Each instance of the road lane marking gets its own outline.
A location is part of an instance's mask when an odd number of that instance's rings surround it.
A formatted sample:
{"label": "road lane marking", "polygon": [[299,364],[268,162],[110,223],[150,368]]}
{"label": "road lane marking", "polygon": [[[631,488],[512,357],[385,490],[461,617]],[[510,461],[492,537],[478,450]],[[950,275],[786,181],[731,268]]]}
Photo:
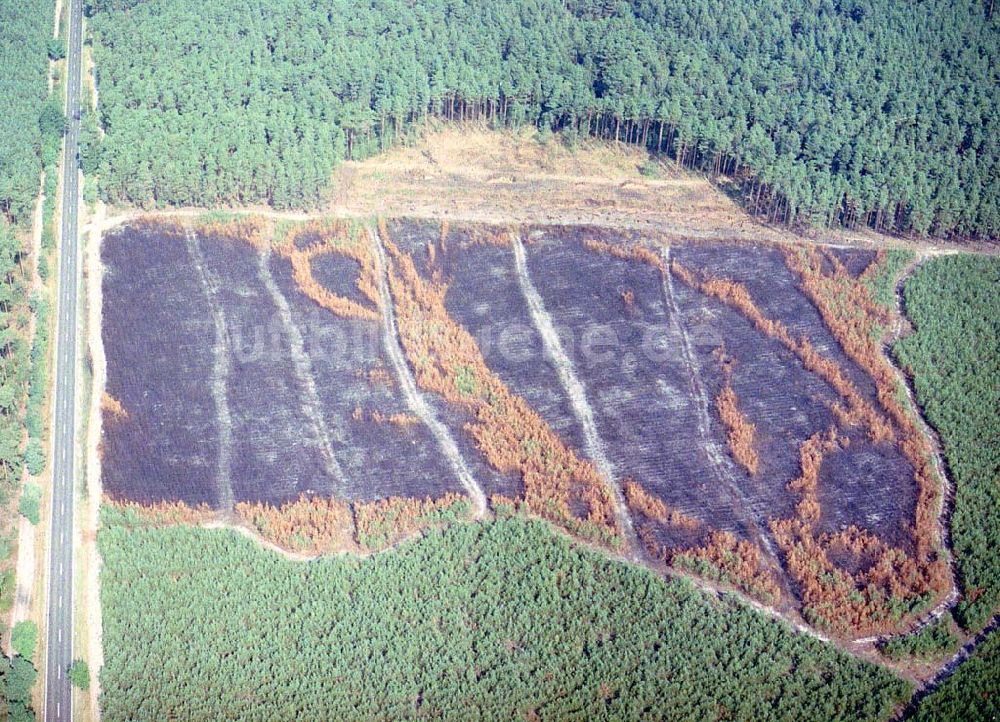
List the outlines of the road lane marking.
{"label": "road lane marking", "polygon": [[[57,648],[61,656],[72,656],[72,580],[66,577],[66,563],[72,575],[72,548],[66,549],[66,526],[72,523],[72,512],[66,505],[72,501],[75,454],[72,445],[75,439],[75,366],[79,359],[76,350],[79,322],[78,306],[79,270],[78,210],[80,203],[80,175],[71,161],[79,145],[80,121],[74,118],[70,123],[62,153],[67,172],[64,177],[64,196],[67,200],[62,210],[60,248],[59,303],[56,366],[56,401],[53,406],[61,420],[56,433],[57,453],[53,454],[55,467],[49,535],[55,541],[58,526],[62,557],[59,561],[59,578],[50,573],[48,602],[50,619],[58,628],[59,643],[63,642],[63,631],[69,636],[66,644]],[[71,47],[65,90],[67,116],[73,117],[81,106],[81,25],[82,8],[79,0],[69,0],[70,34],[69,40]],[[48,680],[43,679],[46,709],[52,712],[54,703],[55,720],[73,720],[73,710],[70,703],[66,717],[62,716],[61,699],[66,698],[69,691],[61,666],[54,655],[47,666]],[[59,684],[47,684],[54,668]],[[58,558],[52,556],[50,547],[50,568],[54,569]],[[61,611],[65,603],[68,613],[56,612],[56,605]],[[53,599],[53,589],[59,590]]]}

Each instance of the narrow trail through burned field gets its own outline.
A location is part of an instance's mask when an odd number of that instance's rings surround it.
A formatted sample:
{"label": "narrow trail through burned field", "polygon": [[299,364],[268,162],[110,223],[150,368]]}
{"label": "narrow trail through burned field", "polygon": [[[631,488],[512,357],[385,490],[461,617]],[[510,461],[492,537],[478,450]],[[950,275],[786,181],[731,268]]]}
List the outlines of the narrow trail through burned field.
{"label": "narrow trail through burned field", "polygon": [[642,555],[644,548],[638,538],[619,482],[612,464],[606,453],[604,444],[597,430],[593,411],[587,398],[587,394],[560,342],[551,317],[546,310],[542,299],[531,279],[528,271],[524,246],[519,233],[511,233],[516,271],[520,288],[528,306],[533,323],[540,335],[545,352],[555,369],[583,433],[586,452],[610,487],[614,496],[618,521],[627,542],[636,555]]}
{"label": "narrow trail through burned field", "polygon": [[311,362],[305,351],[303,337],[292,316],[288,301],[275,281],[270,269],[271,249],[267,246],[258,251],[258,271],[260,279],[278,310],[279,319],[288,337],[290,355],[294,372],[303,396],[303,410],[312,425],[320,446],[326,469],[330,477],[337,487],[334,491],[343,498],[349,488],[346,476],[339,464],[334,453],[329,431],[322,415],[321,404],[315,383]]}
{"label": "narrow trail through burned field", "polygon": [[408,365],[400,344],[388,279],[389,268],[387,255],[377,232],[370,227],[366,228],[374,249],[378,265],[378,281],[385,351],[393,367],[408,406],[433,434],[444,454],[452,466],[459,481],[468,494],[478,517],[486,516],[487,508],[486,498],[482,489],[473,477],[450,432],[438,418],[417,387],[415,379]]}
{"label": "narrow trail through burned field", "polygon": [[[731,462],[712,436],[709,398],[704,386],[687,329],[682,320],[674,289],[671,269],[670,246],[661,250],[664,268],[661,274],[663,293],[674,334],[680,343],[681,356],[688,371],[688,377],[692,395],[697,409],[698,432],[702,440],[702,445],[718,480],[730,493],[736,502],[733,508],[744,510],[750,508],[749,502],[740,488],[731,469]],[[744,521],[758,546],[768,553],[776,570],[782,573],[775,575],[786,593],[790,593],[787,582],[787,577],[771,538],[760,519],[744,517]]]}
{"label": "narrow trail through burned field", "polygon": [[222,305],[218,300],[218,280],[206,270],[205,260],[197,233],[189,226],[185,230],[185,239],[189,255],[211,310],[214,326],[213,364],[211,387],[219,428],[219,442],[217,480],[219,507],[230,512],[235,504],[231,473],[232,419],[229,407],[227,389],[230,367],[230,354],[227,325]]}

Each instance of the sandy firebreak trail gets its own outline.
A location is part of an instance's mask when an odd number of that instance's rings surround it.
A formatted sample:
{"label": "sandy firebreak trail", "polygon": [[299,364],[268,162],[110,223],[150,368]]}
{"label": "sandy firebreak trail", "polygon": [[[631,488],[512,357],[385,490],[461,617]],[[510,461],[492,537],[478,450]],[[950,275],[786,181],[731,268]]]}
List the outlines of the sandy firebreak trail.
{"label": "sandy firebreak trail", "polygon": [[346,497],[349,487],[347,478],[335,455],[329,430],[322,414],[322,407],[316,386],[311,361],[305,350],[305,344],[300,330],[293,319],[288,301],[275,281],[270,269],[271,248],[266,246],[258,251],[258,277],[267,290],[278,312],[278,316],[288,340],[290,358],[302,397],[303,410],[312,426],[315,436],[319,443],[327,473],[338,488],[335,490],[340,497]]}
{"label": "sandy firebreak trail", "polygon": [[733,503],[733,510],[742,520],[758,547],[766,551],[775,569],[780,572],[777,576],[783,589],[788,592],[786,576],[778,554],[762,521],[747,514],[749,503],[739,486],[729,456],[720,447],[711,434],[710,403],[702,379],[689,334],[683,320],[675,293],[671,269],[670,247],[666,246],[660,250],[665,269],[661,271],[661,285],[673,333],[679,341],[692,395],[696,402],[698,433],[702,440],[702,446],[720,484],[726,488]]}
{"label": "sandy firebreak trail", "polygon": [[[899,274],[894,289],[895,312],[897,317],[896,324],[883,340],[883,354],[888,361],[900,388],[905,389],[908,405],[913,410],[919,431],[929,441],[937,477],[942,486],[937,512],[938,532],[942,546],[947,553],[951,587],[948,594],[932,609],[925,613],[922,617],[905,636],[912,636],[939,620],[958,604],[961,598],[957,582],[958,576],[950,531],[950,523],[954,501],[954,484],[948,475],[943,459],[943,447],[939,436],[926,420],[917,401],[911,380],[896,363],[890,351],[893,344],[913,331],[905,314],[903,292],[906,281],[934,254],[918,253],[913,259]],[[854,644],[871,644],[890,638],[880,635],[854,639]]]}
{"label": "sandy firebreak trail", "polygon": [[903,291],[906,282],[931,255],[925,253],[916,255],[912,262],[899,274],[894,291],[895,310],[898,320],[897,325],[884,341],[883,352],[901,388],[905,389],[909,407],[913,410],[919,431],[929,441],[937,477],[942,486],[937,514],[941,544],[947,550],[951,581],[951,591],[928,615],[924,622],[918,626],[917,631],[939,619],[957,604],[960,598],[954,550],[952,546],[950,528],[955,492],[954,483],[948,475],[946,466],[943,460],[943,447],[940,437],[927,421],[917,401],[912,382],[895,362],[890,350],[893,344],[913,330],[905,313]]}
{"label": "sandy firebreak trail", "polygon": [[[659,247],[680,243],[732,243],[783,247],[808,245],[837,249],[908,249],[927,257],[969,253],[984,255],[1000,255],[1000,246],[969,248],[946,242],[865,235],[845,237],[843,232],[833,232],[816,238],[798,235],[786,230],[783,234],[759,238],[748,232],[749,225],[726,232],[703,233],[685,228],[651,227],[649,223],[630,221],[627,217],[610,223],[568,211],[548,214],[544,218],[526,219],[503,213],[484,213],[477,211],[427,209],[411,212],[385,213],[334,206],[314,212],[278,211],[267,207],[249,206],[229,208],[224,211],[235,216],[292,222],[307,222],[335,218],[369,222],[375,217],[407,218],[421,221],[496,225],[501,226],[517,225],[532,227],[583,226],[622,231],[641,231],[646,239]],[[218,211],[211,208],[177,208],[153,211],[116,209],[101,220],[94,220],[82,227],[83,234],[95,230],[105,233],[119,226],[133,222],[172,222],[195,220]]]}
{"label": "sandy firebreak trail", "polygon": [[278,211],[261,205],[223,209],[181,208],[147,212],[129,208],[113,210],[107,226],[144,217],[165,219],[198,216],[218,210],[291,221],[333,217],[363,219],[386,217],[527,226],[569,225],[640,231],[645,237],[664,243],[711,241],[794,244],[819,243],[830,246],[879,248],[904,247],[930,253],[964,250],[1000,253],[1000,244],[965,245],[936,239],[905,239],[858,229],[793,229],[765,224],[747,214],[732,196],[738,194],[739,179],[708,176],[678,168],[675,163],[626,144],[585,139],[571,148],[530,131],[491,131],[475,124],[428,126],[418,144],[395,147],[366,160],[344,162],[333,174],[328,195],[314,211]]}
{"label": "sandy firebreak trail", "polygon": [[[93,232],[89,246],[89,267],[98,271],[88,271],[88,288],[91,296],[89,334],[92,356],[95,364],[94,387],[89,438],[88,469],[94,464],[99,470],[99,459],[94,450],[100,435],[99,399],[104,387],[103,376],[104,369],[103,352],[100,335],[100,278],[99,233]],[[844,651],[872,660],[870,646],[874,639],[854,640],[854,643],[831,639],[802,623],[796,616],[750,599],[740,595],[739,602],[788,625],[801,633],[836,646]],[[90,657],[96,672],[100,665],[100,625],[99,594],[96,577],[99,561],[95,559],[88,576],[93,576],[88,593],[90,607]],[[918,696],[924,696],[942,683],[987,635],[984,631],[968,642],[927,681],[922,684]],[[205,525],[210,528],[229,528],[287,559],[298,561],[308,561],[322,556],[295,553],[271,543],[245,527],[223,522],[213,522]],[[683,577],[708,594],[718,595],[722,587],[682,572],[655,564],[655,569],[666,576]],[[672,299],[672,289],[668,286],[669,274],[665,274],[663,291],[676,319],[676,299]],[[924,254],[899,278],[900,287],[919,264],[935,254]],[[369,228],[379,256],[382,270],[388,268],[383,252],[379,251],[376,234]],[[934,617],[925,619],[927,624],[948,610],[934,609]],[[669,248],[661,248],[664,260],[669,266],[670,254]],[[388,327],[396,339],[394,318],[390,318]],[[409,367],[403,360],[403,378],[408,375]],[[387,350],[395,345],[399,355],[403,352],[397,343],[387,345]],[[99,478],[99,471],[92,473],[88,471],[88,478]],[[611,554],[618,559],[627,560],[623,555]],[[383,307],[392,309],[392,305],[383,301]],[[989,629],[996,628],[998,620],[994,620]],[[96,694],[97,685],[93,684],[92,693]],[[935,443],[935,449],[939,452],[940,447]],[[898,329],[894,338],[901,334]],[[93,513],[96,518],[96,505]],[[402,356],[394,355],[397,360]]]}
{"label": "sandy firebreak trail", "polygon": [[219,426],[219,447],[217,469],[217,491],[220,507],[228,511],[232,509],[235,503],[231,476],[232,419],[228,403],[227,387],[230,368],[230,354],[227,327],[222,305],[218,298],[219,285],[216,277],[208,272],[197,234],[192,228],[186,227],[185,234],[187,249],[213,317],[214,329],[212,386],[212,394]]}
{"label": "sandy firebreak trail", "polygon": [[965,642],[959,650],[940,667],[936,673],[919,687],[909,702],[905,711],[898,717],[902,719],[909,719],[910,715],[915,711],[921,701],[937,689],[958,670],[962,663],[970,657],[979,645],[983,643],[991,634],[997,633],[1000,628],[1000,615],[995,615],[992,619],[981,631]]}
{"label": "sandy firebreak trail", "polygon": [[[895,311],[897,318],[896,326],[883,338],[883,352],[901,388],[905,389],[908,404],[914,411],[919,431],[929,440],[937,476],[942,485],[938,509],[939,534],[942,546],[947,552],[951,583],[949,593],[914,626],[905,636],[911,636],[940,620],[955,607],[961,598],[955,556],[950,533],[950,522],[953,511],[955,489],[943,460],[943,448],[940,437],[927,421],[918,405],[911,380],[895,362],[890,351],[893,344],[913,331],[905,312],[903,292],[905,284],[923,263],[938,254],[923,252],[917,254],[898,276],[894,290]],[[986,628],[970,639],[931,677],[922,681],[907,708],[907,714],[916,708],[916,703],[943,683],[988,635],[988,631],[997,628],[1000,618],[995,616]],[[853,640],[856,645],[876,643],[889,637],[874,636]]]}
{"label": "sandy firebreak trail", "polygon": [[[867,638],[852,642],[845,640],[832,640],[801,623],[801,619],[796,615],[788,610],[779,610],[756,602],[747,598],[740,597],[743,602],[776,619],[780,619],[801,632],[825,641],[831,641],[843,650],[867,659],[873,659],[872,644],[875,640]],[[204,214],[205,210],[191,209],[181,209],[182,210],[160,212],[145,214],[137,212],[127,214],[108,219],[102,215],[96,217],[87,229],[93,236],[97,236],[99,244],[100,231],[112,228],[122,223],[142,219],[169,221],[188,221]],[[406,390],[407,375],[416,390],[415,383],[398,341],[398,330],[395,323],[395,318],[383,319],[384,332],[388,329],[386,340],[386,347],[387,353],[394,366],[401,385]],[[256,209],[245,211],[247,216],[258,216],[277,220],[300,221],[306,221],[329,216],[329,214],[316,213],[284,212]],[[417,388],[417,394],[418,406],[410,407],[416,415],[420,416],[434,434],[442,448],[446,453],[449,446],[455,449],[456,457],[451,457],[452,463],[458,463],[465,467],[464,459],[454,446],[454,439],[442,441],[435,428],[436,424],[427,421],[418,411],[420,407],[419,401],[423,398]],[[679,576],[689,579],[697,586],[711,593],[717,593],[722,587],[696,579],[685,573],[667,569],[658,564],[651,564],[657,571],[669,576]],[[956,249],[948,248],[923,248],[918,251],[921,262],[932,257],[956,253]],[[485,499],[473,478],[471,490],[463,483],[473,503],[478,509],[486,508]],[[669,246],[660,238],[654,235],[649,235],[646,240],[661,253],[669,266],[670,254]],[[673,289],[668,285],[670,280],[669,273],[664,276],[663,281],[664,285],[663,292],[668,302],[668,307],[673,310],[673,315],[676,319],[676,299],[672,298]],[[388,270],[388,264],[384,250],[378,242],[377,236],[369,225],[368,231],[371,235],[383,269]],[[682,340],[684,328],[682,326],[674,331],[678,338]],[[769,537],[765,537],[764,549],[772,552]],[[90,444],[89,456],[96,456],[96,444]],[[95,393],[98,397],[103,390],[103,383],[97,389],[95,372]],[[934,616],[945,613],[948,607],[933,610]],[[383,308],[392,309],[392,304],[383,302]],[[798,243],[810,243],[809,239],[798,239]],[[94,335],[92,331],[91,338],[91,347],[94,348]],[[692,381],[697,389],[698,379],[693,377]],[[98,652],[91,651],[92,656],[99,659]],[[407,393],[407,403],[410,404],[413,399]],[[941,446],[934,444],[939,456]],[[707,399],[700,405],[707,409]],[[430,410],[425,399],[422,406]],[[387,286],[387,281],[384,277],[380,282],[380,286],[384,282]],[[251,532],[252,536],[262,543],[264,542]],[[99,412],[92,412],[92,421],[94,415],[100,416]],[[91,286],[92,299],[96,290]],[[395,366],[399,360],[403,360],[401,366]],[[611,555],[619,558],[626,559],[626,557],[618,555]],[[95,359],[95,363],[99,363],[103,371],[103,364]],[[446,440],[450,435],[445,428]],[[928,616],[926,623],[934,620]],[[95,605],[97,598],[97,591],[94,595]],[[276,302],[280,311],[280,300]],[[785,582],[785,576],[781,575],[781,580]],[[99,249],[96,261],[99,262]],[[380,294],[385,293],[380,287]],[[936,461],[940,465],[940,457]],[[99,329],[99,320],[96,325]],[[906,280],[902,278],[900,283]],[[891,663],[887,666],[893,667]],[[99,294],[99,287],[96,291]]]}
{"label": "sandy firebreak trail", "polygon": [[[83,552],[86,558],[87,642],[87,655],[92,674],[90,689],[90,710],[94,719],[99,719],[100,678],[99,671],[103,664],[103,648],[102,644],[103,624],[100,602],[100,577],[102,561],[96,540],[100,522],[100,508],[102,501],[102,462],[99,451],[103,430],[101,403],[106,387],[107,366],[102,334],[103,284],[104,269],[101,260],[101,234],[98,223],[90,231],[86,245],[87,331],[87,346],[92,368],[89,415],[87,421],[87,445],[84,453],[87,498],[83,532]],[[96,218],[102,219],[105,211],[103,204],[98,204]]]}
{"label": "sandy firebreak trail", "polygon": [[589,403],[585,388],[577,376],[572,363],[564,351],[551,317],[545,308],[543,301],[532,281],[527,268],[525,249],[519,233],[512,233],[512,241],[516,271],[520,289],[529,309],[533,324],[541,336],[545,353],[556,372],[584,435],[585,450],[612,492],[615,503],[617,519],[633,556],[637,559],[642,553],[643,547],[639,542],[616,472],[605,450],[605,445],[598,432],[592,408]]}
{"label": "sandy firebreak trail", "polygon": [[387,255],[376,230],[369,225],[366,228],[376,255],[378,266],[380,305],[385,350],[394,370],[410,411],[418,417],[432,433],[474,506],[476,518],[486,516],[488,507],[485,494],[471,473],[450,432],[438,418],[419,390],[400,344],[393,303],[388,281],[389,268]]}
{"label": "sandy firebreak trail", "polygon": [[[799,633],[822,642],[835,645],[843,651],[858,656],[857,652],[813,629],[794,616],[745,596],[732,594],[730,589],[685,571],[666,567],[661,564],[644,564],[665,577],[684,579],[693,586],[724,604],[749,607]],[[202,529],[227,530],[245,537],[262,548],[290,561],[307,563],[326,558],[349,557],[365,559],[391,554],[400,547],[420,538],[425,532],[416,530],[388,546],[375,551],[363,551],[356,549],[323,553],[311,553],[295,552],[271,542],[252,529],[225,519],[216,519],[199,524]],[[540,518],[535,518],[540,522],[548,525],[554,534],[565,536],[573,543],[607,556],[622,563],[636,563],[633,559],[621,553],[612,552],[605,547],[587,542],[582,542],[562,528]]]}

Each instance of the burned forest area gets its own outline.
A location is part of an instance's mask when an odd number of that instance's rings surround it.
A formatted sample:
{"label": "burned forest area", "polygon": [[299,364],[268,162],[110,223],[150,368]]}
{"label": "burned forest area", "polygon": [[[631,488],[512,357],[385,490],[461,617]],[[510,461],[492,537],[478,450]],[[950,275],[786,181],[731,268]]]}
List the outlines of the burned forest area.
{"label": "burned forest area", "polygon": [[[952,588],[937,521],[942,482],[927,465],[927,442],[886,385],[888,358],[869,358],[849,334],[887,327],[897,310],[879,305],[867,281],[886,270],[886,254],[825,247],[653,241],[635,233],[583,227],[503,227],[394,219],[371,224],[331,219],[296,223],[249,216],[127,223],[104,235],[103,340],[108,359],[101,448],[104,493],[113,504],[242,524],[284,549],[312,553],[379,548],[443,520],[523,513],[541,517],[578,539],[749,597],[825,633],[848,637],[907,629]],[[854,329],[837,324],[837,294],[813,292],[821,283],[857,300]]]}
{"label": "burned forest area", "polygon": [[811,0],[807,2],[692,0],[266,0],[33,0],[0,8],[0,87],[11,111],[0,114],[0,390],[0,719],[93,722],[371,720],[959,722],[1000,719],[1000,28],[993,0]]}

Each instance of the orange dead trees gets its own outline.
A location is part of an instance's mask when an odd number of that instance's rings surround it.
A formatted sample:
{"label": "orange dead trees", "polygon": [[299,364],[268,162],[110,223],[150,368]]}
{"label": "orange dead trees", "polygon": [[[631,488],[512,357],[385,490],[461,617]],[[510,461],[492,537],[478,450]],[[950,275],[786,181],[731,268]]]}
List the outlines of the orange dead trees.
{"label": "orange dead trees", "polygon": [[511,392],[495,373],[488,368],[473,337],[448,314],[444,301],[447,288],[440,281],[421,278],[410,256],[397,248],[391,241],[386,225],[380,222],[378,231],[390,257],[389,279],[401,342],[420,387],[468,409],[476,419],[466,426],[489,463],[500,472],[519,475],[524,482],[524,504],[531,511],[559,523],[581,535],[616,545],[621,539],[608,480],[602,479],[591,462],[580,458],[522,398]]}

